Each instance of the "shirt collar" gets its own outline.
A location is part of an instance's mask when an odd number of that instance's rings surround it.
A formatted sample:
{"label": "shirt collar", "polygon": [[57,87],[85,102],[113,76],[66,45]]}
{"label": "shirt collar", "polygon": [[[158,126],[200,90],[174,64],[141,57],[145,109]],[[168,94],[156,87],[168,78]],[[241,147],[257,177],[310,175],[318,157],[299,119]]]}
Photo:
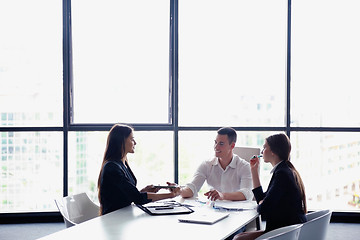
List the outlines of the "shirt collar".
{"label": "shirt collar", "polygon": [[276,164],[270,172],[270,174],[272,174],[280,163],[282,163],[282,161],[280,161],[280,162]]}
{"label": "shirt collar", "polygon": [[[233,155],[232,159],[229,165],[227,166],[233,168],[235,169],[236,167],[235,155]],[[219,158],[217,157],[216,156],[213,162],[213,165],[219,165]]]}
{"label": "shirt collar", "polygon": [[229,165],[228,166],[235,169],[236,167],[235,155],[233,155],[232,159]]}

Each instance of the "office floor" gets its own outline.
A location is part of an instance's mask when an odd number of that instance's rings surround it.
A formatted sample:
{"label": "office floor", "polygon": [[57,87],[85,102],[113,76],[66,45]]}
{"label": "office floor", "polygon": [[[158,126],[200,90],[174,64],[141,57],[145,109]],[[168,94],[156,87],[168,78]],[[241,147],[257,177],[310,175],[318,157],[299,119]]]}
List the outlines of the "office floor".
{"label": "office floor", "polygon": [[[31,223],[27,224],[0,224],[0,240],[34,240],[58,231],[65,229],[64,223]],[[327,236],[327,240],[344,240],[342,239],[351,240],[356,240],[360,238],[360,224],[352,223],[330,223]]]}

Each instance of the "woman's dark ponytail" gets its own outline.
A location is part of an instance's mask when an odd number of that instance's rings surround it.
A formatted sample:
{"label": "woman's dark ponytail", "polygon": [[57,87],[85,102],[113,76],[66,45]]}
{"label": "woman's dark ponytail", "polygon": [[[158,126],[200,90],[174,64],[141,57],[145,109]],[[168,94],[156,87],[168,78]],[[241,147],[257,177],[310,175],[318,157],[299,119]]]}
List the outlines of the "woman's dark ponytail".
{"label": "woman's dark ponytail", "polygon": [[115,124],[110,130],[107,139],[106,147],[100,171],[98,178],[98,184],[97,182],[98,190],[98,197],[100,205],[100,210],[99,215],[102,215],[101,188],[101,178],[104,166],[109,161],[121,161],[121,160],[125,155],[125,142],[126,140],[133,131],[133,128],[129,126],[120,124]]}
{"label": "woman's dark ponytail", "polygon": [[289,139],[287,135],[280,133],[282,134],[277,134],[269,136],[266,140],[272,152],[279,156],[280,159],[286,162],[289,167],[293,172],[297,186],[298,186],[302,199],[303,205],[303,209],[304,213],[307,213],[307,208],[306,199],[305,188],[302,180],[299,173],[295,168],[293,164],[290,161],[291,144]]}

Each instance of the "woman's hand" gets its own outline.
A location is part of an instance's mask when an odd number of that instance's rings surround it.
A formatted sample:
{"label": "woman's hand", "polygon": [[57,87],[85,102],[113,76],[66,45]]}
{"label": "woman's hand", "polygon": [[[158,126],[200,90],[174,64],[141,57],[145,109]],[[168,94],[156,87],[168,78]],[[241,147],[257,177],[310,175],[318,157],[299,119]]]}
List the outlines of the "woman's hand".
{"label": "woman's hand", "polygon": [[250,160],[250,165],[252,174],[254,172],[258,172],[259,168],[259,166],[260,162],[258,157],[257,156],[253,156]]}
{"label": "woman's hand", "polygon": [[261,185],[259,175],[259,166],[260,162],[258,156],[252,156],[254,157],[250,159],[251,175],[252,173],[253,188],[256,188],[260,186]]}
{"label": "woman's hand", "polygon": [[151,192],[155,193],[159,191],[160,188],[156,188],[155,186],[151,184],[152,185],[148,185],[139,192]]}

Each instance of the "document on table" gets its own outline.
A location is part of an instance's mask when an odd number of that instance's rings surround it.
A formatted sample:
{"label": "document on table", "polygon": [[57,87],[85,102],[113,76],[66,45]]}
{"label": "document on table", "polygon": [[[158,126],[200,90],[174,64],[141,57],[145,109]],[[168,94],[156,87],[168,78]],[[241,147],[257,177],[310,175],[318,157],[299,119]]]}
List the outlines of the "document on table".
{"label": "document on table", "polygon": [[183,199],[179,202],[184,205],[194,207],[205,207],[205,206],[221,210],[244,211],[242,210],[253,210],[257,208],[257,204],[256,201],[236,201],[220,200],[212,201],[205,198],[197,198],[195,199]]}
{"label": "document on table", "polygon": [[257,204],[256,201],[215,201],[214,204],[214,208],[219,209],[228,210],[239,211],[248,210],[252,210],[257,208]]}

